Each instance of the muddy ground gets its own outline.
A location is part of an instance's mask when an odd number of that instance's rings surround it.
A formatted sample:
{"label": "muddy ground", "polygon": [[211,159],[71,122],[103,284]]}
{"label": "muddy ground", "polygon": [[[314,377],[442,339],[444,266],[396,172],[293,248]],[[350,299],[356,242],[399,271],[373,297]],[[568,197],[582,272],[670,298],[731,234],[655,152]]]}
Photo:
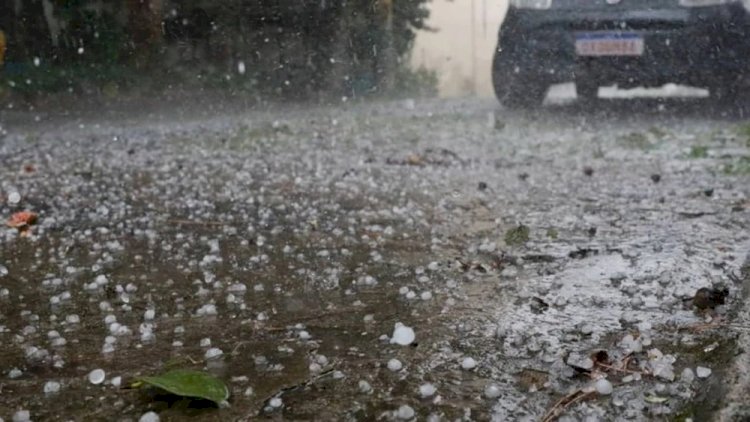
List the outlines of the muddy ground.
{"label": "muddy ground", "polygon": [[[166,107],[134,112],[63,114],[10,110],[0,113],[0,215],[4,219],[23,209],[38,213],[38,222],[26,233],[3,227],[0,237],[0,418],[42,420],[133,421],[152,410],[164,420],[680,420],[744,420],[748,331],[743,268],[750,249],[750,126],[735,109],[713,109],[706,99],[608,101],[594,106],[552,105],[533,113],[503,110],[494,101],[468,99],[345,104],[334,106],[228,106],[188,111]],[[209,371],[227,382],[231,395],[225,407],[128,387],[135,377],[160,373],[172,367]],[[728,287],[727,304],[698,311],[690,299],[700,287]],[[417,339],[404,347],[390,341],[397,322],[413,328]],[[103,383],[91,384],[88,375],[97,368],[106,373]]]}

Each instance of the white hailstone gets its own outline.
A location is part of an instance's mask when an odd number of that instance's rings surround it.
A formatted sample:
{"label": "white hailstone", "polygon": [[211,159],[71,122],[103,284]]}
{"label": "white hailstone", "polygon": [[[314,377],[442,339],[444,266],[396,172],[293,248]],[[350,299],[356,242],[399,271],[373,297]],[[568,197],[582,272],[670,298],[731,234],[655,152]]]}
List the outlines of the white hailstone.
{"label": "white hailstone", "polygon": [[696,367],[696,374],[698,378],[707,378],[711,375],[712,371],[710,368],[704,367],[699,367]]}
{"label": "white hailstone", "polygon": [[273,397],[269,402],[270,407],[276,409],[277,409],[283,406],[283,402],[281,398],[277,397]]}
{"label": "white hailstone", "polygon": [[393,344],[397,344],[403,346],[409,345],[414,342],[415,338],[415,334],[413,329],[400,323],[396,323],[395,325],[393,334],[390,341]]}
{"label": "white hailstone", "polygon": [[103,286],[109,283],[109,282],[108,278],[104,275],[98,275],[95,279],[95,283],[99,286]]}
{"label": "white hailstone", "polygon": [[398,372],[399,371],[403,368],[403,364],[397,359],[393,358],[393,359],[389,360],[387,364],[387,368],[392,371],[394,372]]}
{"label": "white hailstone", "polygon": [[97,385],[102,383],[105,379],[106,375],[104,370],[100,369],[96,369],[91,371],[88,375],[88,381],[92,384]]}
{"label": "white hailstone", "polygon": [[200,340],[200,346],[206,348],[206,347],[210,347],[212,343],[210,338],[204,338]]}
{"label": "white hailstone", "polygon": [[21,377],[23,374],[24,373],[20,370],[16,368],[14,368],[9,371],[8,376],[11,379],[15,379]]}
{"label": "white hailstone", "polygon": [[477,363],[474,358],[469,357],[467,357],[463,359],[461,363],[461,367],[465,370],[470,370],[474,369],[477,365]]}
{"label": "white hailstone", "polygon": [[79,324],[80,322],[80,318],[77,314],[66,315],[66,322],[69,324]]}
{"label": "white hailstone", "polygon": [[111,379],[111,385],[117,388],[118,388],[121,386],[122,382],[122,377],[118,376]]}
{"label": "white hailstone", "polygon": [[45,394],[55,394],[59,392],[61,388],[61,384],[59,382],[53,381],[48,381],[44,386],[43,390]]}
{"label": "white hailstone", "polygon": [[499,387],[495,384],[490,384],[485,387],[484,391],[484,395],[486,398],[493,399],[500,397],[501,393],[501,391]]}
{"label": "white hailstone", "polygon": [[307,331],[303,330],[298,333],[298,337],[302,340],[308,340],[312,337],[311,336]]}
{"label": "white hailstone", "polygon": [[691,383],[693,382],[695,378],[695,374],[691,368],[685,368],[682,372],[680,378],[683,382],[687,383]]}
{"label": "white hailstone", "polygon": [[218,314],[218,312],[215,305],[211,304],[205,304],[200,308],[196,311],[197,316],[214,316]]}
{"label": "white hailstone", "polygon": [[437,270],[439,266],[438,262],[432,261],[427,267],[427,269],[431,271],[435,271]]}
{"label": "white hailstone", "polygon": [[208,360],[217,358],[222,356],[223,355],[223,351],[221,349],[217,348],[211,348],[207,350],[205,354],[205,358]]}
{"label": "white hailstone", "polygon": [[19,203],[21,199],[21,196],[19,192],[15,191],[9,193],[7,199],[9,204],[13,204],[14,205]]}
{"label": "white hailstone", "polygon": [[254,395],[254,390],[252,387],[247,387],[243,393],[244,396],[249,397],[253,395]]}
{"label": "white hailstone", "polygon": [[366,323],[372,323],[374,320],[374,315],[372,314],[368,314],[364,316],[363,321]]}
{"label": "white hailstone", "polygon": [[29,422],[31,421],[30,412],[27,410],[23,410],[23,409],[15,412],[12,417],[12,422]]}
{"label": "white hailstone", "polygon": [[309,365],[309,371],[312,373],[318,373],[322,371],[322,366],[319,364],[315,362],[314,362]]}
{"label": "white hailstone", "polygon": [[50,343],[52,347],[61,347],[66,345],[67,344],[67,340],[65,338],[61,337],[57,337],[52,340],[51,343]]}
{"label": "white hailstone", "polygon": [[148,411],[150,412],[145,413],[139,418],[139,422],[159,422],[160,418],[158,414],[152,411]]}
{"label": "white hailstone", "polygon": [[245,63],[243,61],[239,61],[237,66],[238,68],[238,72],[240,75],[244,75],[246,71]]}
{"label": "white hailstone", "polygon": [[333,372],[332,377],[333,379],[338,380],[345,378],[345,374],[342,371],[338,370]]}
{"label": "white hailstone", "polygon": [[397,418],[403,420],[409,420],[414,418],[415,414],[415,412],[413,408],[407,405],[403,405],[401,406],[400,406],[396,413]]}
{"label": "white hailstone", "polygon": [[149,321],[153,320],[155,317],[155,310],[153,309],[149,309],[144,312],[144,317],[143,315],[144,320]]}
{"label": "white hailstone", "polygon": [[426,291],[421,293],[420,298],[424,301],[428,301],[432,299],[432,293],[428,291]]}
{"label": "white hailstone", "polygon": [[254,289],[255,292],[263,292],[264,290],[264,285],[262,284],[256,284],[253,289]]}
{"label": "white hailstone", "polygon": [[602,378],[598,380],[597,380],[595,384],[595,388],[598,394],[603,395],[610,395],[613,391],[613,386],[609,380]]}
{"label": "white hailstone", "polygon": [[116,322],[111,322],[113,323],[109,324],[109,330],[112,335],[117,335],[117,334],[120,330],[120,328],[122,328],[121,324],[120,324]]}
{"label": "white hailstone", "polygon": [[404,295],[405,295],[411,290],[408,287],[404,286],[399,289],[399,294]]}
{"label": "white hailstone", "polygon": [[360,380],[358,384],[359,390],[361,393],[368,394],[372,392],[372,387],[368,382],[364,380]]}
{"label": "white hailstone", "polygon": [[110,314],[105,317],[104,322],[105,324],[109,325],[115,322],[116,322],[116,316]]}
{"label": "white hailstone", "polygon": [[416,297],[416,293],[413,291],[409,291],[406,295],[406,299],[411,300],[415,299]]}
{"label": "white hailstone", "polygon": [[437,389],[434,385],[430,383],[425,383],[427,384],[424,384],[419,387],[419,391],[422,398],[427,398],[432,396],[436,393]]}
{"label": "white hailstone", "polygon": [[115,348],[113,344],[104,344],[101,351],[103,354],[107,354],[112,353],[115,351]]}

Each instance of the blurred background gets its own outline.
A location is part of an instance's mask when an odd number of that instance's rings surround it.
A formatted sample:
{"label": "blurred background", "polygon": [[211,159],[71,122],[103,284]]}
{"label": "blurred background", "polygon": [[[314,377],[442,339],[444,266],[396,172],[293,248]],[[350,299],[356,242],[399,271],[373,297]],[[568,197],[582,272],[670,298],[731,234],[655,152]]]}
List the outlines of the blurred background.
{"label": "blurred background", "polygon": [[131,0],[5,0],[0,5],[0,102],[37,102],[53,97],[89,97],[103,100],[143,95],[197,94],[213,91],[262,100],[269,98],[312,100],[343,100],[380,96],[399,97],[491,95],[489,68],[499,26],[506,9],[505,0]]}
{"label": "blurred background", "polygon": [[412,67],[417,68],[423,67],[435,72],[439,80],[439,91],[442,96],[451,97],[475,94],[484,97],[494,97],[490,74],[492,56],[496,47],[498,30],[507,10],[507,0],[433,0],[428,6],[430,13],[427,24],[436,31],[418,31],[412,58]]}

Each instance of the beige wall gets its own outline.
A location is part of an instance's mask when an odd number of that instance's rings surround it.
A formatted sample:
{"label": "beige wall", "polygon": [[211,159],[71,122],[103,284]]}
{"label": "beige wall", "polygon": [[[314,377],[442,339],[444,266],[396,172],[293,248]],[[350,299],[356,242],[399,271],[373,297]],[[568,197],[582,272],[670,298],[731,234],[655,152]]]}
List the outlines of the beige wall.
{"label": "beige wall", "polygon": [[[493,96],[490,78],[491,59],[496,45],[498,29],[507,8],[507,0],[433,0],[430,4],[431,14],[428,25],[438,31],[434,32],[421,31],[417,36],[411,62],[416,67],[423,66],[437,71],[440,79],[440,92],[443,97],[471,95],[476,82],[476,95],[489,97]],[[472,64],[472,38],[474,43],[475,56]],[[472,30],[472,2],[474,6],[474,22]]]}

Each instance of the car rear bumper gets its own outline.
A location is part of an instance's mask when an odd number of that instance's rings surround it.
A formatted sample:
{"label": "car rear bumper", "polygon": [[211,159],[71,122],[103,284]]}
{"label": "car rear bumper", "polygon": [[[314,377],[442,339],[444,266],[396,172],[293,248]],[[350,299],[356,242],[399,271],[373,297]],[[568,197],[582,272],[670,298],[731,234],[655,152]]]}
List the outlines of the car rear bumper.
{"label": "car rear bumper", "polygon": [[[722,6],[697,8],[675,8],[643,10],[615,10],[610,12],[602,9],[531,11],[511,8],[501,29],[498,49],[505,60],[523,71],[542,76],[550,83],[561,82],[583,75],[595,78],[602,83],[617,83],[621,85],[660,84],[671,82],[705,85],[711,83],[708,79],[729,74],[738,74],[746,70],[746,63],[750,62],[750,18],[741,3]],[[575,44],[577,34],[599,31],[619,31],[637,35],[645,41],[643,54],[636,57],[605,56],[601,57],[576,56]]]}

